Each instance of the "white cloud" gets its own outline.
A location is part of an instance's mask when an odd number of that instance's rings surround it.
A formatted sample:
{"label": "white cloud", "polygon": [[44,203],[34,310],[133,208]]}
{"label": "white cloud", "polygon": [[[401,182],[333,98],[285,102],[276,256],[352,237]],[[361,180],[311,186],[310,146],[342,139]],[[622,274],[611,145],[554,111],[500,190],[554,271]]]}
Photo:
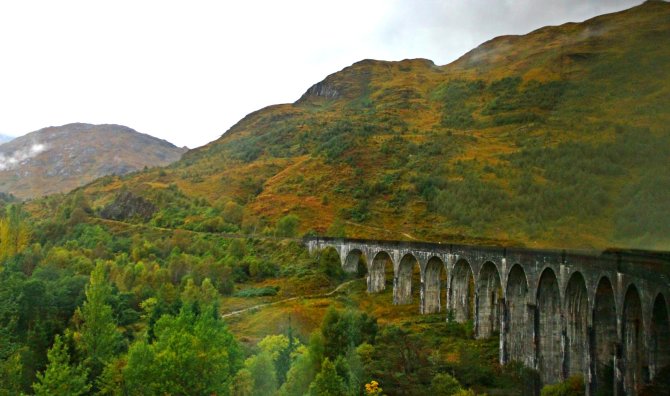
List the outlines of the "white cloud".
{"label": "white cloud", "polygon": [[360,59],[369,58],[396,60],[414,57],[429,58],[440,64],[451,61],[478,44],[496,35],[525,32],[544,25],[584,19],[597,14],[625,8],[637,2],[628,0],[587,1],[488,0],[412,1],[408,0],[272,1],[137,1],[93,2],[84,0],[0,2],[0,107],[2,114],[0,129],[16,134],[73,122],[118,123],[168,140],[179,145],[197,146],[213,140],[246,114],[267,105],[294,101],[312,84]]}
{"label": "white cloud", "polygon": [[47,145],[39,143],[35,143],[27,148],[20,150],[14,152],[7,156],[0,154],[0,171],[2,171],[14,169],[22,164],[29,159],[34,157],[47,150]]}

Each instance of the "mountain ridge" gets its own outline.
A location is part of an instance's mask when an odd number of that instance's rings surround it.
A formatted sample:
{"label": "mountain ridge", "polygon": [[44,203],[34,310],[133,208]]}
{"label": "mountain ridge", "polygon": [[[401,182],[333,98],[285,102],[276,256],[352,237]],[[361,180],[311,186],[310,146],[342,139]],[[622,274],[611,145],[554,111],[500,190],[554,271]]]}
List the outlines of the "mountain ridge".
{"label": "mountain ridge", "polygon": [[102,124],[73,123],[60,126],[46,127],[22,136],[0,146],[0,191],[12,194],[21,198],[29,198],[57,192],[66,192],[97,178],[111,174],[124,174],[141,169],[146,166],[166,165],[178,159],[184,149],[180,149],[168,142],[136,131],[129,127],[113,124]]}
{"label": "mountain ridge", "polygon": [[[125,179],[93,183],[85,189],[94,207],[102,208],[122,189],[129,189],[157,204],[158,212],[151,221],[157,225],[195,229],[270,232],[285,215],[298,216],[300,231],[327,235],[405,240],[406,235],[427,241],[472,240],[543,247],[602,248],[612,246],[670,249],[667,228],[669,182],[663,171],[670,145],[670,113],[663,110],[670,106],[670,52],[657,41],[670,35],[670,4],[648,2],[628,10],[555,27],[542,28],[526,35],[493,39],[448,65],[438,66],[426,59],[395,61],[362,60],[313,84],[295,103],[268,106],[246,116],[215,141],[187,153],[182,160],[160,170],[150,170]],[[232,223],[222,214],[229,203],[243,208],[243,221]],[[492,55],[491,48],[498,52],[474,65],[465,61],[477,54]],[[599,34],[585,34],[597,25]]]}

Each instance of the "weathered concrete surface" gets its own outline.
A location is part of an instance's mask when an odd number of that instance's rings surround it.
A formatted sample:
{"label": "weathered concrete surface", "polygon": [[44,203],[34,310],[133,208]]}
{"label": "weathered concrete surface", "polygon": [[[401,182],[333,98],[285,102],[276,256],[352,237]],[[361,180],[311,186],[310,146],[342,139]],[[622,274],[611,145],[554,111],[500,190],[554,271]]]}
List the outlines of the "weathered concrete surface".
{"label": "weathered concrete surface", "polygon": [[648,364],[645,358],[645,348],[643,336],[643,328],[642,307],[638,289],[634,286],[630,286],[625,296],[624,304],[623,323],[623,355],[625,366],[623,387],[626,394],[632,394],[641,387],[646,380],[648,375]]}
{"label": "weathered concrete surface", "polygon": [[617,335],[617,316],[614,289],[611,283],[607,277],[603,277],[599,282],[596,290],[593,314],[593,340],[591,354],[593,359],[592,370],[592,374],[594,377],[593,385],[591,390],[594,395],[598,390],[608,389],[613,390],[615,385],[614,377],[614,372],[616,357],[618,336]]}
{"label": "weathered concrete surface", "polygon": [[450,302],[449,307],[453,312],[457,322],[462,322],[474,319],[474,277],[473,272],[468,262],[462,259],[457,261],[453,269],[453,275],[451,279],[451,285],[449,297]]}
{"label": "weathered concrete surface", "polygon": [[388,253],[381,251],[375,255],[369,269],[368,284],[368,288],[369,292],[374,293],[383,291],[386,287],[386,275],[387,267],[392,266],[393,262]]}
{"label": "weathered concrete surface", "polygon": [[655,300],[652,315],[650,347],[650,368],[652,377],[662,368],[670,365],[670,324],[668,314],[668,307],[662,294],[658,294]]}
{"label": "weathered concrete surface", "polygon": [[565,341],[562,335],[562,325],[563,319],[561,311],[561,302],[558,281],[552,269],[548,268],[543,272],[541,276],[537,294],[536,338],[537,350],[537,366],[543,383],[550,383],[554,382],[558,379],[564,378],[563,371],[563,360]]}
{"label": "weathered concrete surface", "polygon": [[493,263],[487,261],[482,268],[478,278],[476,296],[477,318],[476,322],[477,326],[476,331],[477,337],[482,338],[486,338],[491,336],[500,330],[501,317],[500,316],[500,308],[502,297],[502,293],[500,277],[496,267]]}
{"label": "weathered concrete surface", "polygon": [[588,333],[588,299],[585,280],[581,273],[577,272],[571,276],[565,294],[566,341],[566,349],[565,364],[567,372],[567,376],[580,375],[587,379],[589,375],[589,354],[584,352],[589,350]]}
{"label": "weathered concrete surface", "polygon": [[[670,363],[670,303],[670,254],[634,251],[594,252],[578,252],[385,241],[320,238],[308,238],[303,241],[312,253],[331,246],[339,253],[344,269],[353,273],[360,257],[367,267],[368,293],[380,292],[393,281],[394,292],[393,303],[404,304],[412,302],[419,295],[419,313],[441,312],[444,307],[459,321],[473,320],[477,337],[487,337],[500,332],[500,362],[518,361],[539,370],[544,383],[557,382],[572,374],[582,373],[587,383],[587,393],[593,394],[600,389],[612,389],[615,394],[635,394],[637,389],[652,379],[659,370]],[[421,283],[410,280],[418,265]]]}
{"label": "weathered concrete surface", "polygon": [[424,289],[424,301],[422,313],[435,313],[440,312],[442,303],[441,299],[442,283],[443,278],[442,274],[446,274],[443,263],[438,257],[433,257],[428,262],[426,266],[425,276],[423,281]]}
{"label": "weathered concrete surface", "polygon": [[419,292],[414,290],[413,283],[414,279],[415,269],[419,267],[419,263],[413,255],[407,254],[402,259],[399,266],[397,285],[395,293],[395,299],[394,303],[399,305],[412,304],[412,296],[413,292]]}
{"label": "weathered concrete surface", "polygon": [[509,274],[506,290],[506,309],[504,322],[505,324],[503,331],[504,336],[503,341],[504,348],[501,359],[503,362],[514,361],[520,362],[530,367],[534,367],[534,359],[531,358],[532,354],[531,345],[533,330],[532,332],[531,311],[535,309],[529,306],[528,295],[528,285],[525,273],[522,267],[518,264],[513,266]]}

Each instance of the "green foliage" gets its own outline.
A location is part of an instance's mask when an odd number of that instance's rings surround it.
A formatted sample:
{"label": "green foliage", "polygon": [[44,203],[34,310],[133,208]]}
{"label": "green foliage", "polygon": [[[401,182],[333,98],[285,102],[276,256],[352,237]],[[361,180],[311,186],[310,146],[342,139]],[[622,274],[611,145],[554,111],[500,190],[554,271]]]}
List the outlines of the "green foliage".
{"label": "green foliage", "polygon": [[123,372],[127,389],[140,394],[226,394],[241,363],[241,356],[238,345],[214,309],[210,307],[198,316],[185,307],[177,316],[163,315],[155,325],[155,342],[139,341],[132,345],[128,353],[128,363]]}
{"label": "green foliage", "polygon": [[84,363],[90,372],[92,379],[101,374],[104,367],[121,349],[121,335],[118,331],[112,313],[112,309],[108,302],[111,296],[111,288],[106,278],[105,267],[103,263],[99,262],[91,274],[89,284],[86,288],[86,300],[81,308],[76,311],[81,320],[78,335],[79,342],[77,346],[84,357]]}
{"label": "green foliage", "polygon": [[467,174],[462,181],[453,182],[445,190],[440,190],[432,200],[432,204],[438,212],[444,215],[450,220],[456,223],[470,226],[474,228],[482,227],[486,227],[486,224],[494,220],[500,213],[508,199],[507,194],[499,187],[492,183],[484,181],[471,174]]}
{"label": "green foliage", "polygon": [[370,210],[369,206],[370,204],[368,199],[363,198],[358,200],[356,205],[349,209],[344,211],[344,214],[349,218],[357,222],[363,222],[368,219]]}
{"label": "green foliage", "polygon": [[36,396],[67,395],[75,396],[87,394],[91,387],[87,379],[87,371],[80,365],[75,366],[70,361],[67,345],[62,340],[58,334],[55,339],[53,347],[48,351],[48,362],[46,370],[42,373],[37,373],[37,381],[33,386]]}
{"label": "green foliage", "polygon": [[280,237],[284,237],[291,238],[297,235],[298,228],[300,220],[298,216],[290,214],[283,217],[277,222],[276,229],[276,235]]}
{"label": "green foliage", "polygon": [[460,383],[452,376],[446,373],[437,373],[433,378],[431,382],[431,390],[432,394],[437,395],[444,395],[446,396],[453,395],[462,390]]}
{"label": "green foliage", "polygon": [[[9,396],[21,394],[23,386],[23,371],[24,369],[22,359],[22,355],[19,350],[12,355],[5,359],[0,359],[0,395],[5,396]],[[0,345],[7,347],[6,338],[4,339],[0,339]]]}
{"label": "green foliage", "polygon": [[619,214],[616,218],[616,235],[623,240],[637,239],[646,244],[655,244],[665,236],[670,235],[670,174],[660,171],[644,175],[624,188],[619,203]]}
{"label": "green foliage", "polygon": [[0,263],[8,258],[12,257],[24,250],[27,246],[31,238],[31,231],[25,219],[26,215],[24,214],[20,205],[16,204],[10,204],[5,209],[5,216],[0,219]]}
{"label": "green foliage", "polygon": [[339,355],[345,353],[351,346],[353,349],[364,342],[373,343],[377,334],[378,328],[377,322],[375,318],[370,316],[366,313],[360,313],[350,310],[342,312],[330,307],[326,313],[321,325],[321,331],[324,341],[324,355],[329,358],[334,360]]}
{"label": "green foliage", "polygon": [[250,358],[245,362],[245,366],[250,373],[253,381],[253,388],[252,395],[257,396],[273,395],[277,389],[277,382],[274,364],[270,353],[265,351]]}
{"label": "green foliage", "polygon": [[231,158],[237,160],[247,163],[254,161],[261,155],[263,151],[262,136],[254,136],[244,139],[238,139],[230,142]]}
{"label": "green foliage", "polygon": [[572,376],[565,381],[557,384],[544,386],[541,391],[541,396],[581,396],[585,395],[585,386],[583,378],[580,376]]}
{"label": "green foliage", "polygon": [[481,93],[485,86],[484,82],[480,80],[471,81],[461,80],[453,80],[439,87],[434,94],[435,97],[443,102],[443,107],[442,126],[463,129],[472,127],[476,124],[472,114],[475,108],[467,103]]}
{"label": "green foliage", "polygon": [[279,391],[279,395],[286,396],[301,396],[307,393],[312,382],[316,374],[316,367],[319,360],[318,352],[305,348],[300,348],[296,357],[287,374],[285,383],[281,387]]}
{"label": "green foliage", "polygon": [[228,247],[228,255],[238,260],[242,259],[246,253],[246,248],[244,240],[240,239],[233,239],[230,243]]}
{"label": "green foliage", "polygon": [[561,80],[548,82],[530,81],[523,87],[521,87],[521,77],[506,77],[494,82],[490,85],[489,91],[494,97],[483,109],[482,113],[488,115],[494,115],[493,125],[503,125],[519,123],[528,123],[544,120],[543,115],[536,113],[554,110],[561,101],[564,94],[569,87],[569,83]]}
{"label": "green foliage", "polygon": [[413,336],[409,331],[396,326],[385,326],[375,344],[373,366],[369,368],[375,378],[379,379],[379,381],[385,389],[398,389],[402,387],[409,389],[416,389],[421,380],[419,378],[419,369],[428,364],[424,356],[423,359],[420,353],[421,348],[416,336]]}
{"label": "green foliage", "polygon": [[231,392],[231,396],[252,396],[254,391],[254,381],[251,373],[248,369],[244,368],[237,372],[233,381]]}
{"label": "green foliage", "polygon": [[327,249],[319,254],[318,265],[318,271],[331,278],[340,280],[345,276],[338,253],[333,249]]}
{"label": "green foliage", "polygon": [[293,359],[292,355],[299,347],[299,343],[294,339],[291,328],[289,327],[288,336],[282,335],[273,335],[267,336],[257,344],[262,352],[269,354],[274,364],[276,373],[277,383],[281,386],[286,380],[287,374],[291,366]]}
{"label": "green foliage", "polygon": [[315,379],[310,386],[310,396],[343,396],[347,394],[345,385],[342,379],[337,372],[334,364],[327,358],[322,362],[321,371],[317,374]]}
{"label": "green foliage", "polygon": [[276,286],[266,286],[268,287],[249,288],[238,291],[234,293],[234,296],[239,297],[250,298],[268,296],[276,296],[280,288]]}
{"label": "green foliage", "polygon": [[225,221],[232,224],[239,226],[242,224],[243,214],[244,207],[232,201],[228,201],[224,206],[222,214]]}
{"label": "green foliage", "polygon": [[336,122],[326,124],[318,135],[316,143],[316,152],[322,154],[328,163],[341,162],[349,151],[364,144],[369,136],[380,132],[380,127],[375,123],[371,123],[363,122],[357,123],[347,120],[339,120]]}

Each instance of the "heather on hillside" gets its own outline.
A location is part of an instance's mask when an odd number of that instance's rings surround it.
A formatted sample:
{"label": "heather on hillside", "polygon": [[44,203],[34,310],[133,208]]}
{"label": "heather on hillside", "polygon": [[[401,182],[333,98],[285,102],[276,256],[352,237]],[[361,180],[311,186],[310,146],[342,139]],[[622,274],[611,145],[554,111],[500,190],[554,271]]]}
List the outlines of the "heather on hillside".
{"label": "heather on hillside", "polygon": [[[668,89],[670,54],[659,42],[670,35],[669,6],[662,2],[648,2],[630,10],[598,17],[584,22],[540,29],[524,36],[506,36],[491,40],[444,67],[422,59],[391,62],[364,60],[331,75],[307,91],[296,103],[266,107],[245,117],[218,140],[186,154],[183,159],[166,168],[145,171],[125,177],[106,177],[84,188],[94,213],[100,213],[127,190],[156,207],[149,220],[155,226],[230,233],[273,233],[282,218],[290,214],[299,217],[297,236],[308,232],[324,235],[441,241],[467,241],[493,244],[577,248],[624,247],[666,249],[670,246],[667,229],[668,209],[666,170],[670,145]],[[48,201],[38,201],[30,207],[36,214],[48,211]],[[232,220],[223,214],[232,204],[241,209],[241,215]],[[506,48],[507,57],[496,56],[498,48]]]}

